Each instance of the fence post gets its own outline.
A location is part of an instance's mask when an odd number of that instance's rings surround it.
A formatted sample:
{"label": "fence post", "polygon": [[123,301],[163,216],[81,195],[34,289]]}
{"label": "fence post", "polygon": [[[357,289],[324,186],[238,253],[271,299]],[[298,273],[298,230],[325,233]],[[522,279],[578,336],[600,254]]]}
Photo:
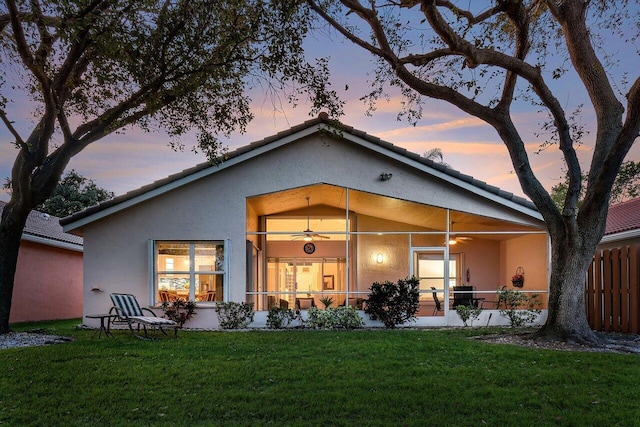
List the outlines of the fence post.
{"label": "fence post", "polygon": [[630,247],[629,256],[629,298],[630,320],[630,328],[629,332],[636,334],[640,333],[640,271],[639,265],[640,263],[640,244],[635,244]]}

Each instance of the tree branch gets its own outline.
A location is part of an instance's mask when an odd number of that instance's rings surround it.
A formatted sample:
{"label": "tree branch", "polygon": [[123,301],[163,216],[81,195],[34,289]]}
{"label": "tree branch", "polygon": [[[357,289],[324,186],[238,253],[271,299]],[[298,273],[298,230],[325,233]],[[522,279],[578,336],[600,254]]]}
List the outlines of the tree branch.
{"label": "tree branch", "polygon": [[38,0],[30,0],[31,6],[35,16],[36,17],[35,22],[40,38],[40,44],[34,55],[34,59],[36,60],[40,67],[44,67],[48,56],[51,51],[54,39],[49,32]]}
{"label": "tree branch", "polygon": [[[377,56],[384,58],[385,54],[382,50],[354,35],[338,22],[331,16],[313,0],[309,0],[308,3],[312,10],[313,10],[324,19],[340,33],[346,38],[352,42]],[[351,2],[343,1],[343,3],[348,7]],[[359,3],[355,6],[360,6]]]}
{"label": "tree branch", "polygon": [[[602,64],[599,60],[590,42],[589,30],[586,25],[585,15],[588,2],[564,2],[559,8],[556,16],[562,27],[568,50],[571,60],[588,93],[596,113],[597,126],[596,144],[589,174],[588,187],[594,185],[594,181],[602,168],[611,148],[616,142],[622,126],[622,117],[624,110],[622,104],[618,101]],[[606,197],[605,193],[599,196]]]}
{"label": "tree branch", "polygon": [[29,152],[28,147],[17,131],[14,127],[12,123],[8,118],[4,110],[0,110],[0,117],[9,131],[13,135],[16,140],[16,144],[20,146],[20,148],[28,153]]}

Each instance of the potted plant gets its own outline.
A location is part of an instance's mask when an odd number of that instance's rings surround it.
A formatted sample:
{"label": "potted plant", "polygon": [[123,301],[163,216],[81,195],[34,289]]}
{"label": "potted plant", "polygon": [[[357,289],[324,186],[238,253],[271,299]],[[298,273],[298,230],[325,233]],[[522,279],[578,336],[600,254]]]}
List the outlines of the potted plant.
{"label": "potted plant", "polygon": [[321,297],[319,301],[323,304],[325,309],[329,308],[333,303],[334,302],[333,298],[328,296]]}

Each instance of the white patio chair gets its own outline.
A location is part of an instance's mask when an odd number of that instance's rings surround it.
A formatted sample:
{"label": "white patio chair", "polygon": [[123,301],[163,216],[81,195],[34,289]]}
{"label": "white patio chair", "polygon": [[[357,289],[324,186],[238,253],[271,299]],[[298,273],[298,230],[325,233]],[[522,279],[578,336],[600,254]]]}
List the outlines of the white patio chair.
{"label": "white patio chair", "polygon": [[[110,295],[112,301],[114,305],[109,312],[118,316],[113,322],[126,323],[134,336],[141,339],[149,339],[147,331],[147,327],[156,328],[165,335],[167,335],[163,328],[174,328],[174,337],[177,336],[178,323],[172,320],[158,317],[149,308],[141,308],[134,295],[130,294],[121,294],[115,293]],[[144,332],[144,337],[138,334],[133,328],[133,324],[137,324],[138,333],[142,325]],[[146,315],[142,312],[146,310],[151,315]]]}

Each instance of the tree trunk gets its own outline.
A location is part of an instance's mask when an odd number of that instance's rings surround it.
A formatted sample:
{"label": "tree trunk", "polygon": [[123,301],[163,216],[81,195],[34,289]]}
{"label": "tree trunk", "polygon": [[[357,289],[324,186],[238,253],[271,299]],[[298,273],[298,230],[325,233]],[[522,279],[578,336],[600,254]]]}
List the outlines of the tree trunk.
{"label": "tree trunk", "polygon": [[18,202],[18,204],[12,197],[11,201],[5,205],[0,222],[0,334],[5,334],[10,332],[9,325],[9,320],[12,301],[12,296],[19,249],[23,230],[29,213],[31,209],[25,207]]}
{"label": "tree trunk", "polygon": [[[585,313],[585,288],[586,272],[592,260],[597,243],[574,245],[564,241],[558,243],[552,243],[552,256],[549,301],[548,308],[548,317],[544,326],[537,334],[539,338],[565,341],[591,345],[599,345],[599,340],[589,325]],[[588,240],[595,240],[593,237]]]}

